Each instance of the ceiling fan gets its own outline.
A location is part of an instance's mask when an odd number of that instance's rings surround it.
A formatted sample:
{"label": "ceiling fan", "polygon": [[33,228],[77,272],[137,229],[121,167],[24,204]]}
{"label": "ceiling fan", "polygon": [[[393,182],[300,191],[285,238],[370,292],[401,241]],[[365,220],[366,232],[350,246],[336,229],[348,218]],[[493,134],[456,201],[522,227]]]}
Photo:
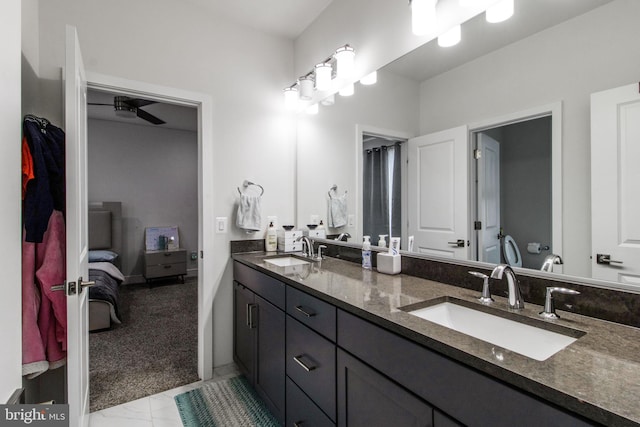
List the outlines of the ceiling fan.
{"label": "ceiling fan", "polygon": [[97,103],[88,103],[88,105],[109,106],[113,107],[117,116],[127,118],[133,118],[138,117],[155,125],[165,124],[166,122],[151,114],[141,109],[140,107],[156,103],[157,102],[138,98],[132,98],[125,96],[115,96],[113,104]]}

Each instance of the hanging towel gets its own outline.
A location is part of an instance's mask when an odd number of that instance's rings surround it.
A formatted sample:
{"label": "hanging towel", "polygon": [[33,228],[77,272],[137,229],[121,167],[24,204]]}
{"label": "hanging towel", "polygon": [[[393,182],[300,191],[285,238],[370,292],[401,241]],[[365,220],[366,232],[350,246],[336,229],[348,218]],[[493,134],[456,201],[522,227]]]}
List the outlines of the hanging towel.
{"label": "hanging towel", "polygon": [[241,194],[237,212],[236,221],[236,226],[249,232],[259,231],[261,226],[261,197],[253,195]]}
{"label": "hanging towel", "polygon": [[347,223],[347,194],[346,192],[342,195],[333,197],[329,193],[328,206],[328,211],[327,215],[328,219],[328,226],[332,228],[339,228],[344,227]]}

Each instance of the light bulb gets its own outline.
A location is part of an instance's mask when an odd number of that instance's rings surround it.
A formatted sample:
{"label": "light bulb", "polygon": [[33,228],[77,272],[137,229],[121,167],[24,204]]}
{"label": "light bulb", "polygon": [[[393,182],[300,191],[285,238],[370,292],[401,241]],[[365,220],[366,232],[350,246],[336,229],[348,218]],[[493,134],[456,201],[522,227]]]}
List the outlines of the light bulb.
{"label": "light bulb", "polygon": [[315,66],[315,79],[316,89],[319,91],[325,91],[330,89],[332,74],[332,66],[327,63],[320,63]]}
{"label": "light bulb", "polygon": [[425,35],[436,26],[436,6],[437,0],[411,0],[412,18],[412,32],[416,35]]}
{"label": "light bulb", "polygon": [[366,85],[372,85],[376,83],[377,81],[377,71],[375,71],[363,77],[360,81],[361,84]]}
{"label": "light bulb", "polygon": [[498,23],[506,20],[513,16],[514,10],[514,0],[502,0],[487,9],[485,16],[487,22],[492,23]]}
{"label": "light bulb", "polygon": [[354,94],[354,84],[352,83],[348,85],[343,87],[339,92],[340,95],[346,97],[346,96],[350,96]]}
{"label": "light bulb", "polygon": [[299,86],[299,96],[301,100],[311,100],[313,95],[314,83],[311,77],[301,77],[298,82]]}
{"label": "light bulb", "polygon": [[442,47],[450,47],[455,45],[459,43],[461,39],[461,25],[456,25],[438,37],[438,45]]}
{"label": "light bulb", "polygon": [[295,87],[289,87],[284,89],[285,107],[290,110],[294,110],[297,108],[299,99],[298,89]]}
{"label": "light bulb", "polygon": [[353,48],[348,45],[344,46],[336,50],[335,55],[337,66],[336,76],[341,79],[348,79],[352,78],[355,66],[355,52]]}

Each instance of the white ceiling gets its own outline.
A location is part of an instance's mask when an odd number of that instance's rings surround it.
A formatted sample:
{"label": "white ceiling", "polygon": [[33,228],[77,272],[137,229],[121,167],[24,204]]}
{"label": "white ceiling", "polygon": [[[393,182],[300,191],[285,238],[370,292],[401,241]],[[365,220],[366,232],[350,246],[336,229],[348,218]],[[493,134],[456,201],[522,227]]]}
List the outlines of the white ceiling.
{"label": "white ceiling", "polygon": [[210,0],[187,0],[192,3],[197,4],[235,22],[273,34],[293,39],[297,38],[333,0]]}

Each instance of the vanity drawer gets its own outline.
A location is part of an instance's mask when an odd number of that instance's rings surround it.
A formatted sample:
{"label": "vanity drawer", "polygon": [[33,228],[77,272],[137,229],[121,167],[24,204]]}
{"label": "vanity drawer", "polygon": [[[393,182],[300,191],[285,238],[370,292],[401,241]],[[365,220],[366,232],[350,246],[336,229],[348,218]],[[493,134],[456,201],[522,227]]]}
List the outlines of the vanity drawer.
{"label": "vanity drawer", "polygon": [[286,404],[287,412],[285,425],[289,427],[297,426],[308,427],[334,427],[335,425],[313,402],[291,379],[286,378]]}
{"label": "vanity drawer", "polygon": [[286,310],[288,314],[335,343],[336,337],[336,309],[335,307],[312,296],[289,286],[286,291],[287,301],[287,305]]}
{"label": "vanity drawer", "polygon": [[334,423],[336,416],[336,349],[335,345],[293,318],[287,315],[286,324],[286,372],[288,377],[299,386],[301,390],[325,412]]}
{"label": "vanity drawer", "polygon": [[242,284],[273,304],[282,310],[285,310],[285,287],[284,283],[280,281],[238,262],[234,262],[234,280]]}

